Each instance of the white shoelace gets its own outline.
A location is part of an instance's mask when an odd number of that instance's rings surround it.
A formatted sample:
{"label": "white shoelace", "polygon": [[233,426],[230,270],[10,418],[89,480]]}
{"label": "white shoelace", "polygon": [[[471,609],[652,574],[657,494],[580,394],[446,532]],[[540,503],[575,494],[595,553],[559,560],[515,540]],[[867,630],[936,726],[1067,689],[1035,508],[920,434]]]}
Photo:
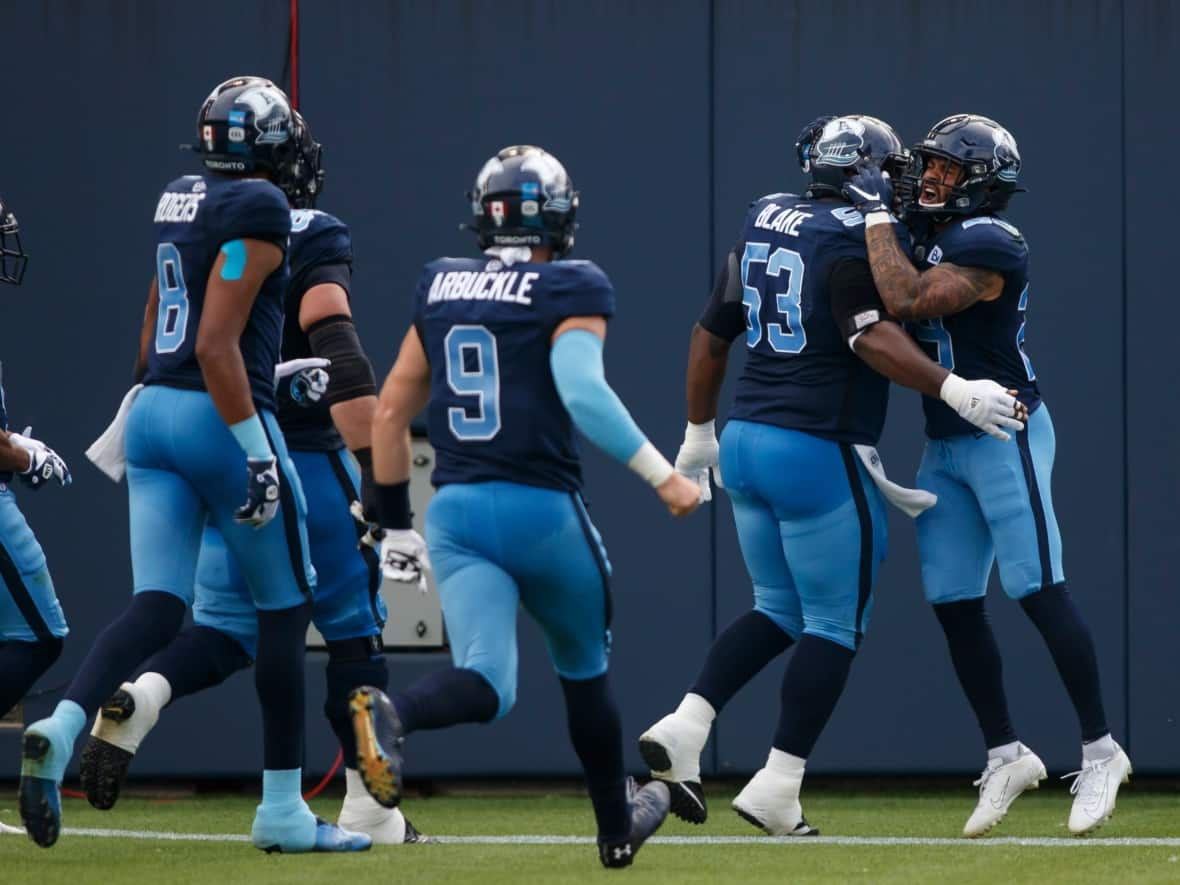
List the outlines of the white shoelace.
{"label": "white shoelace", "polygon": [[973,786],[979,786],[981,796],[987,788],[987,783],[991,778],[1004,764],[1003,759],[997,758],[989,761],[988,765],[982,772],[980,778],[973,782]]}
{"label": "white shoelace", "polygon": [[1083,801],[1089,804],[1096,802],[1100,797],[1104,785],[1100,776],[1105,774],[1105,770],[1111,759],[1097,759],[1099,760],[1084,761],[1082,769],[1062,776],[1062,780],[1074,778],[1070,791],[1071,795],[1082,793]]}

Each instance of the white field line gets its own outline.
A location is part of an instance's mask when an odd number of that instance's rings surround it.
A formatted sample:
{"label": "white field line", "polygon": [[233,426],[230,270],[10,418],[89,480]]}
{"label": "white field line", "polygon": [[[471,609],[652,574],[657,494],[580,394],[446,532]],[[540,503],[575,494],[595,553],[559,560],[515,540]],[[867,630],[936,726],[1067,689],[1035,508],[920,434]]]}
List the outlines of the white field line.
{"label": "white field line", "polygon": [[[903,837],[844,836],[790,837],[741,836],[656,836],[648,844],[678,845],[849,846],[922,846],[1076,848],[1107,847],[1180,847],[1180,838],[1148,838],[1120,837],[1100,838],[996,837],[980,839]],[[209,834],[93,828],[63,828],[63,834],[69,836],[177,841],[233,843],[251,841],[246,834]],[[485,845],[591,845],[595,841],[592,837],[541,835],[475,835],[438,837],[442,844]],[[4,827],[0,833],[22,833],[17,828]]]}

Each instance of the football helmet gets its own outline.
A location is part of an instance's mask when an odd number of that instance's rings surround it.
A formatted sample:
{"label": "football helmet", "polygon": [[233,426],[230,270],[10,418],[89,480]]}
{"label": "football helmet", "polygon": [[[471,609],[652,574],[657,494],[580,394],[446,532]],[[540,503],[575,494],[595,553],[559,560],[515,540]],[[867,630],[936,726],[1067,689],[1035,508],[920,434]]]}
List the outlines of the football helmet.
{"label": "football helmet", "polygon": [[908,154],[896,132],[890,125],[875,117],[863,115],[828,116],[818,118],[807,125],[799,135],[795,146],[800,167],[811,179],[808,191],[809,197],[836,196],[843,198],[842,191],[846,178],[861,163],[872,162],[895,179],[906,169]]}
{"label": "football helmet", "polygon": [[23,249],[20,238],[18,221],[8,205],[0,197],[0,282],[16,285],[21,284],[27,264],[28,258]]}
{"label": "football helmet", "polygon": [[314,140],[308,123],[299,112],[293,110],[293,141],[294,151],[291,160],[280,169],[275,183],[284,191],[293,207],[297,209],[313,209],[322,190],[325,173],[322,167],[322,146]]}
{"label": "football helmet", "polygon": [[517,145],[504,148],[486,162],[478,174],[473,189],[468,195],[480,249],[497,246],[552,247],[556,258],[565,255],[573,246],[579,196],[562,164],[552,155],[537,146]]}
{"label": "football helmet", "polygon": [[[997,212],[1005,209],[1012,195],[1026,190],[1016,184],[1022,164],[1015,140],[1005,128],[990,118],[972,114],[956,114],[941,120],[932,127],[924,139],[911,149],[909,162],[897,189],[902,208],[907,212],[926,213],[938,215],[971,215],[980,212]],[[937,156],[962,169],[961,180],[954,184],[946,181],[941,182],[948,190],[946,197],[935,202],[928,196],[924,199],[922,178],[931,160]]]}
{"label": "football helmet", "polygon": [[295,118],[287,96],[271,81],[261,77],[239,76],[228,80],[216,86],[200,108],[197,121],[197,142],[192,148],[201,154],[205,167],[213,172],[235,175],[244,175],[262,171],[277,181],[295,160]]}

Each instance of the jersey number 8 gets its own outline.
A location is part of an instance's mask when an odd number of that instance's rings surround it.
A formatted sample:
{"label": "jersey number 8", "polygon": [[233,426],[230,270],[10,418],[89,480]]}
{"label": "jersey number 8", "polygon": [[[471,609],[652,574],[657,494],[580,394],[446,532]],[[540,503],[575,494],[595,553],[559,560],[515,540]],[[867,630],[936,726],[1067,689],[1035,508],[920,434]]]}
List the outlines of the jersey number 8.
{"label": "jersey number 8", "polygon": [[157,250],[158,314],[157,318],[155,348],[157,353],[173,353],[181,347],[186,337],[189,302],[183,275],[181,254],[173,243],[160,243]]}

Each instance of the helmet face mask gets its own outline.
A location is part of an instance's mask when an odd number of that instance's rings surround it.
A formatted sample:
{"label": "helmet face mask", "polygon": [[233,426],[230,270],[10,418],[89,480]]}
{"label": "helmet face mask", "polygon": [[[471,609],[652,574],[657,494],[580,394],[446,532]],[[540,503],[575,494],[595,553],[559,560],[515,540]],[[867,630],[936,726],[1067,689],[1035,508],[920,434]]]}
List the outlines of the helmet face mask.
{"label": "helmet face mask", "polygon": [[579,196],[564,168],[557,158],[538,147],[527,145],[505,147],[483,165],[468,196],[480,249],[503,247],[551,248],[556,258],[565,255],[573,246]]}
{"label": "helmet face mask", "polygon": [[842,192],[845,180],[860,166],[872,163],[895,179],[908,163],[908,153],[893,128],[880,119],[866,115],[822,116],[806,126],[795,143],[801,170],[811,176],[808,192],[810,197],[831,196],[843,198]]}
{"label": "helmet face mask", "polygon": [[197,121],[198,142],[192,147],[199,153],[206,168],[213,172],[232,175],[247,175],[263,172],[276,181],[295,158],[295,118],[286,95],[273,82],[261,77],[246,76],[233,78],[216,86],[200,108]]}
{"label": "helmet face mask", "polygon": [[[910,162],[901,178],[898,193],[903,209],[907,212],[948,216],[1002,211],[1014,193],[1024,191],[1017,183],[1022,163],[1015,141],[1007,130],[991,119],[977,115],[957,114],[936,123],[923,141],[912,148]],[[958,181],[948,181],[950,169],[959,169]]]}
{"label": "helmet face mask", "polygon": [[23,249],[16,217],[0,198],[0,282],[15,285],[21,284],[27,266],[28,258]]}
{"label": "helmet face mask", "polygon": [[289,161],[280,168],[275,182],[286,194],[292,206],[297,209],[314,209],[317,200],[322,191],[325,174],[322,164],[322,146],[313,139],[309,124],[298,111],[293,111],[292,143],[293,147]]}

